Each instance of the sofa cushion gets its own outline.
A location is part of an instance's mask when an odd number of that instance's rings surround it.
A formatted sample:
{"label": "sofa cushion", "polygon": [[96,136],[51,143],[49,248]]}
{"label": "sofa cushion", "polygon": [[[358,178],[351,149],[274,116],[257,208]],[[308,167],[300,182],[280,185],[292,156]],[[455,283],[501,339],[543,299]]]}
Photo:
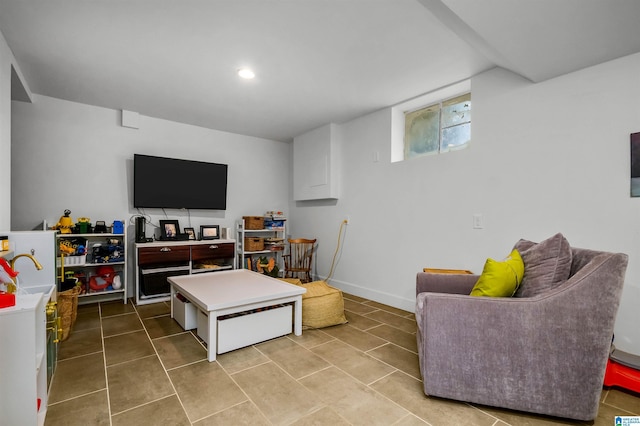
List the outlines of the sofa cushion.
{"label": "sofa cushion", "polygon": [[560,232],[540,243],[536,243],[522,239],[516,243],[515,248],[519,250],[525,265],[524,277],[522,283],[516,292],[515,297],[531,297],[543,293],[565,281],[569,278],[571,269],[572,259],[572,253],[570,245],[566,238]]}
{"label": "sofa cushion", "polygon": [[481,275],[469,295],[473,296],[506,297],[512,297],[524,277],[524,262],[517,249],[513,249],[509,256],[503,261],[497,261],[490,258],[486,261]]}

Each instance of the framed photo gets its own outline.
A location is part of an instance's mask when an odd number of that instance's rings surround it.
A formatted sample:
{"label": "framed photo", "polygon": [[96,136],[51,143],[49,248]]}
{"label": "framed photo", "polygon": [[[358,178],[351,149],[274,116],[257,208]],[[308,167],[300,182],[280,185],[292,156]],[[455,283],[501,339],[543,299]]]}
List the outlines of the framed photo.
{"label": "framed photo", "polygon": [[196,240],[196,237],[194,228],[192,228],[186,227],[188,228],[184,228],[184,233],[188,235],[189,236],[188,239],[191,240]]}
{"label": "framed photo", "polygon": [[177,220],[160,220],[161,236],[161,240],[170,240],[177,239],[179,232],[180,234],[179,223]]}
{"label": "framed photo", "polygon": [[200,235],[202,240],[207,240],[218,239],[220,238],[219,225],[202,225],[204,226],[200,226]]}

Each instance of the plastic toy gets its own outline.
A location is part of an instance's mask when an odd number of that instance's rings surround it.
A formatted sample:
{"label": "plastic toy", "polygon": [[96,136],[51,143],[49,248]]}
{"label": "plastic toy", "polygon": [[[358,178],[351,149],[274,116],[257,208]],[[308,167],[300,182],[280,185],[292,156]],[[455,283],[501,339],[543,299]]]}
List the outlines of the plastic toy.
{"label": "plastic toy", "polygon": [[640,356],[631,354],[618,350],[613,347],[605,372],[604,383],[604,387],[617,386],[640,394]]}
{"label": "plastic toy", "polygon": [[101,291],[108,290],[111,285],[111,289],[119,289],[121,285],[120,277],[116,273],[113,267],[109,266],[101,266],[97,268],[97,275],[90,278],[89,282],[89,286],[91,290],[96,291]]}
{"label": "plastic toy", "polygon": [[58,223],[56,224],[55,229],[59,229],[62,234],[70,234],[72,231],[73,224],[73,220],[70,216],[71,212],[70,210],[66,209],[63,216],[61,217],[60,218]]}

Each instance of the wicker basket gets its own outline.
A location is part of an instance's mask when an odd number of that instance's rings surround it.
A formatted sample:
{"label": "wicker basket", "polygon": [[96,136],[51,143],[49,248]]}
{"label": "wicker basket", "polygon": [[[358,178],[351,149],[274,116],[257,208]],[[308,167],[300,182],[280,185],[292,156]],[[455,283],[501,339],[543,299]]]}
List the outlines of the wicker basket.
{"label": "wicker basket", "polygon": [[77,315],[78,295],[81,289],[78,285],[69,290],[61,292],[59,292],[57,296],[58,314],[61,320],[62,336],[62,341],[67,339],[76,320]]}
{"label": "wicker basket", "polygon": [[260,251],[264,250],[264,238],[260,237],[248,237],[244,239],[244,250],[247,251]]}
{"label": "wicker basket", "polygon": [[260,216],[243,216],[243,217],[245,224],[245,230],[260,230],[264,229],[264,217]]}

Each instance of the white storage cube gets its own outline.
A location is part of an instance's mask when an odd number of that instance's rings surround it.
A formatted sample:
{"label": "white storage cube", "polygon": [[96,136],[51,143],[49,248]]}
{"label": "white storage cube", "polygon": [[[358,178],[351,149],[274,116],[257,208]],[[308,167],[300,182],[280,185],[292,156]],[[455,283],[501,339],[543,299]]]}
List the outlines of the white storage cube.
{"label": "white storage cube", "polygon": [[217,353],[219,354],[285,335],[292,333],[292,305],[286,305],[281,307],[266,310],[217,321],[218,329],[218,336]]}
{"label": "white storage cube", "polygon": [[193,329],[197,327],[197,319],[196,315],[198,310],[192,303],[183,301],[178,298],[177,292],[174,296],[173,305],[173,309],[174,319],[180,324],[183,329],[188,330]]}

